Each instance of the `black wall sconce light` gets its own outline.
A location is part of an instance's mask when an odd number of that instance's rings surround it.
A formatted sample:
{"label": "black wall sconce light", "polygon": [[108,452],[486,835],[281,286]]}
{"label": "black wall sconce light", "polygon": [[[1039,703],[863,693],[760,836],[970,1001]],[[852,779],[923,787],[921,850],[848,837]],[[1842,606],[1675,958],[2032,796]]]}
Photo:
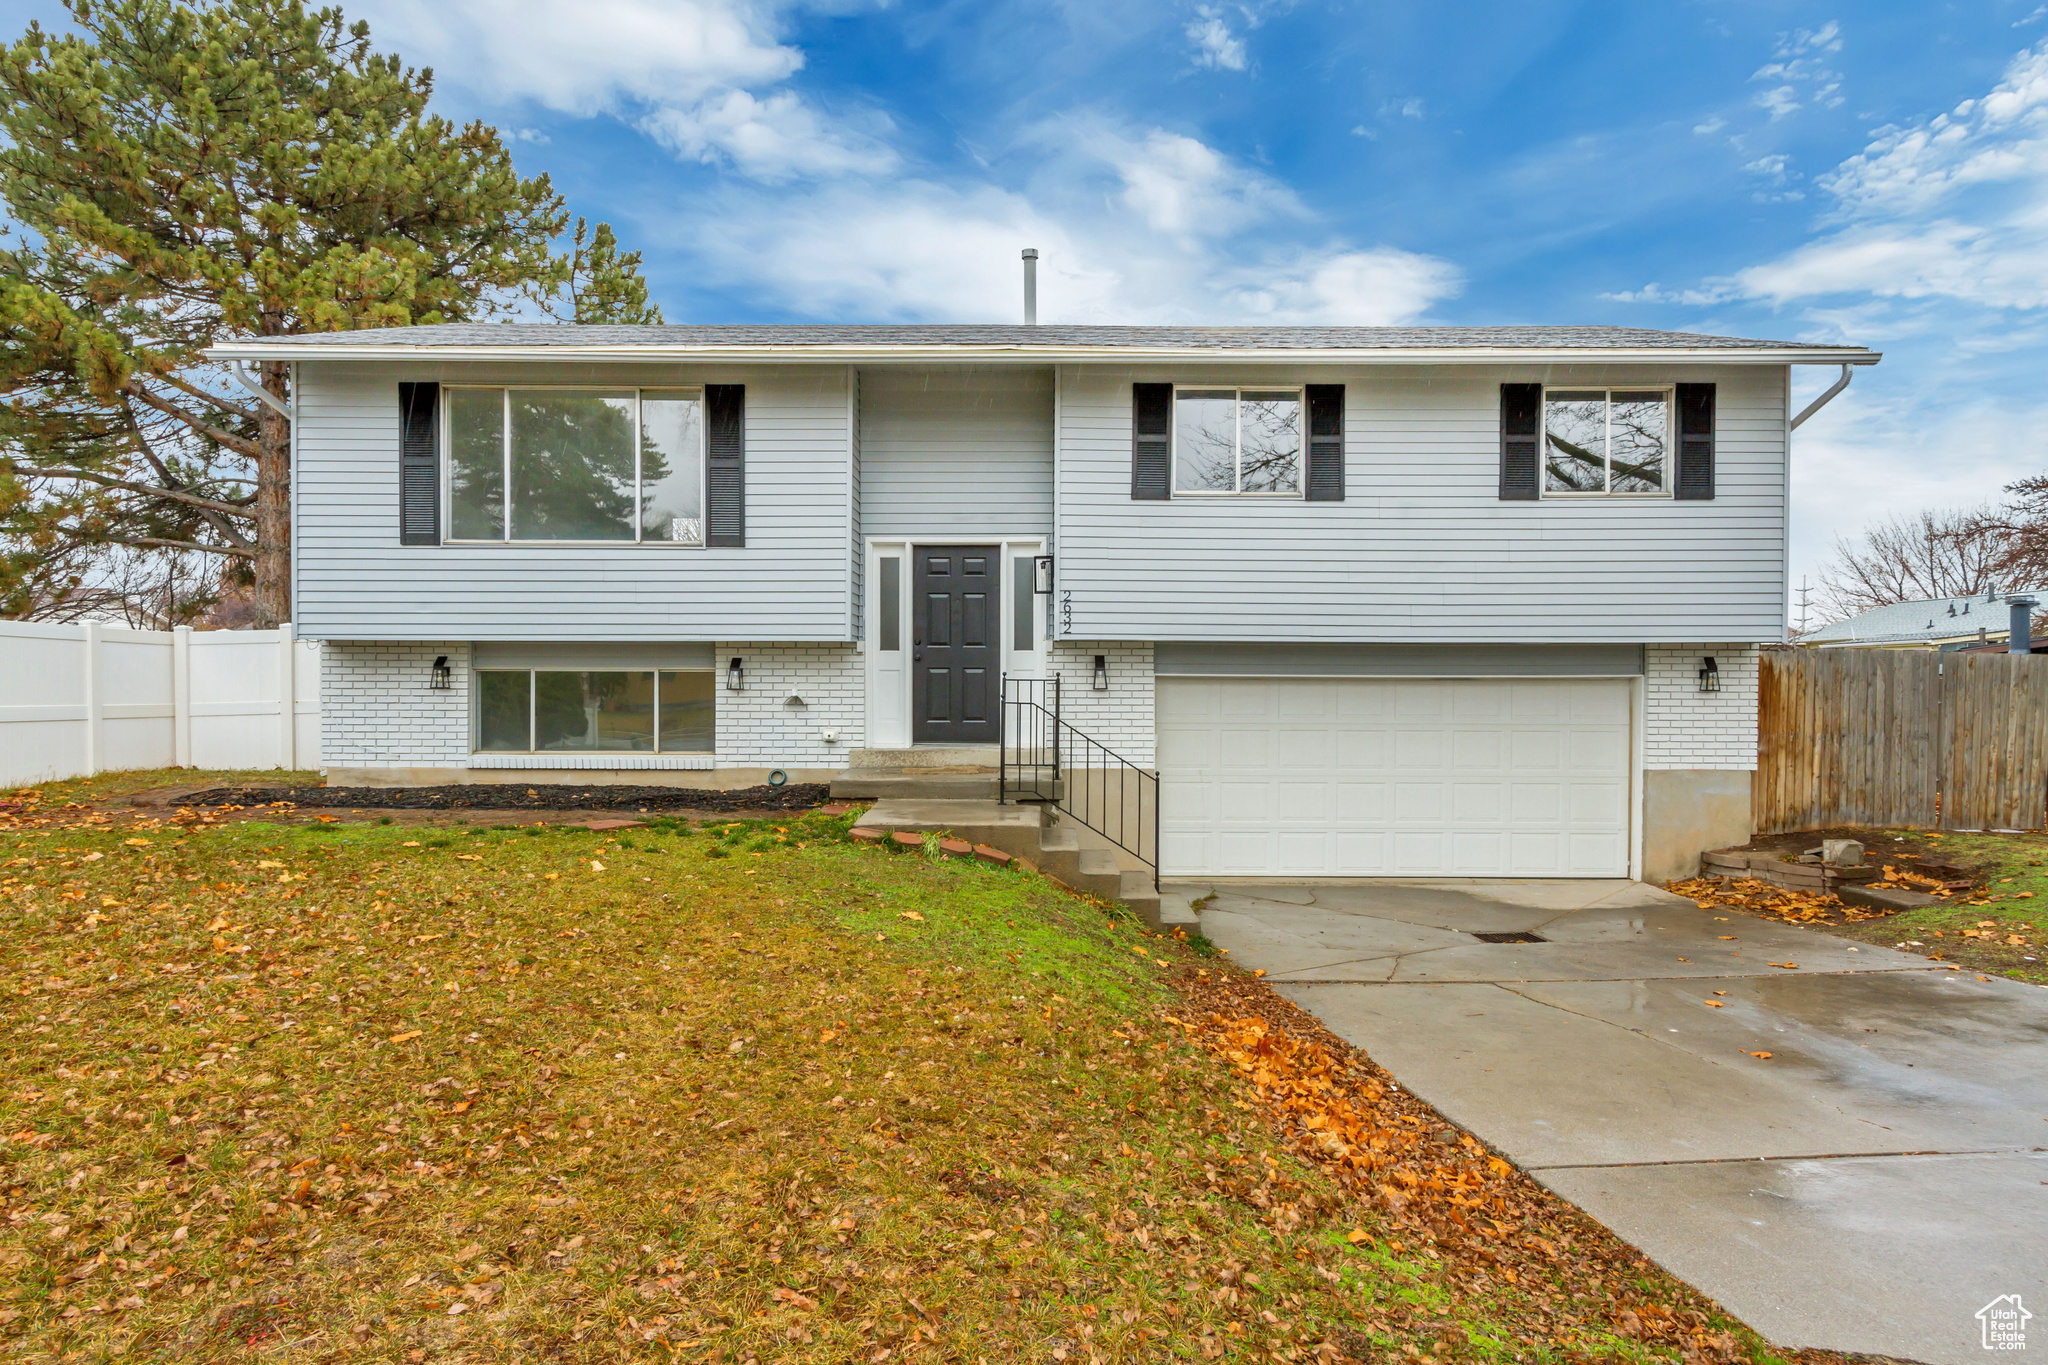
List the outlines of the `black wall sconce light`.
{"label": "black wall sconce light", "polygon": [[1109,683],[1106,656],[1098,654],[1094,658],[1093,666],[1092,689],[1096,691],[1109,691]]}
{"label": "black wall sconce light", "polygon": [[1721,682],[1717,661],[1714,657],[1708,656],[1703,659],[1702,665],[1698,672],[1698,690],[1703,693],[1720,692]]}
{"label": "black wall sconce light", "polygon": [[726,684],[728,689],[735,692],[744,690],[744,671],[742,659],[734,656],[730,661],[726,673]]}
{"label": "black wall sconce light", "polygon": [[452,674],[448,661],[448,656],[436,656],[430,672],[429,690],[450,690],[452,686]]}
{"label": "black wall sconce light", "polygon": [[1053,590],[1053,557],[1048,554],[1033,557],[1033,592],[1037,595],[1049,595]]}

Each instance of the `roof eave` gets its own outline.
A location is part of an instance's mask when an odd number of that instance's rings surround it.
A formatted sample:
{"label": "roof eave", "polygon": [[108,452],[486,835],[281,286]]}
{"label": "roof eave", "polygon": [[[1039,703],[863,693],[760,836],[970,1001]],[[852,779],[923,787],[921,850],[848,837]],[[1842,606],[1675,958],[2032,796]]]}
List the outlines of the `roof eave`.
{"label": "roof eave", "polygon": [[308,343],[283,337],[222,343],[202,353],[212,361],[329,360],[382,361],[521,361],[726,363],[776,361],[881,364],[944,361],[1032,361],[1046,363],[1104,361],[1128,363],[1196,361],[1269,364],[1340,363],[1423,364],[1615,364],[1619,363],[1878,364],[1882,354],[1859,348],[1616,347],[1547,348],[1504,347],[1273,348],[1054,346],[947,344],[892,346],[779,345],[673,346],[656,344],[597,346],[504,346]]}

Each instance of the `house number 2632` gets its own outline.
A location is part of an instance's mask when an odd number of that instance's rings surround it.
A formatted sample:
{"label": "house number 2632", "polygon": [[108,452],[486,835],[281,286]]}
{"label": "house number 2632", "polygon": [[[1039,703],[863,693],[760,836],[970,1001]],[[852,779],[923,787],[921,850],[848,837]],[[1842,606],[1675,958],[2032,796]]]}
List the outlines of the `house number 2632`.
{"label": "house number 2632", "polygon": [[1061,599],[1061,635],[1067,635],[1071,633],[1073,624],[1072,591],[1063,591]]}

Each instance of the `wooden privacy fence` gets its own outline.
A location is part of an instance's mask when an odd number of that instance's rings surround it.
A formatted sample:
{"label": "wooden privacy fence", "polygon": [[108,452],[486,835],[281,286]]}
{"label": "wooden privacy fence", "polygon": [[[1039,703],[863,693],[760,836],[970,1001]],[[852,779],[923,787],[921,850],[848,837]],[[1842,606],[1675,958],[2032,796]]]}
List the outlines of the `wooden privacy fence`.
{"label": "wooden privacy fence", "polygon": [[1752,800],[1755,828],[1764,833],[1845,825],[1965,829],[2033,829],[2048,826],[2048,655],[1967,654],[1912,650],[1815,650],[1765,651],[1759,683],[1759,759]]}

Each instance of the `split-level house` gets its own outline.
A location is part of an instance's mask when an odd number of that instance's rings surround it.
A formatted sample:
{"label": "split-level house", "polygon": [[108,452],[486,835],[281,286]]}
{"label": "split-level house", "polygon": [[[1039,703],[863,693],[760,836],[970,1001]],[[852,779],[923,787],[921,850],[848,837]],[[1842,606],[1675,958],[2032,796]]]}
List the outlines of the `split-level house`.
{"label": "split-level house", "polygon": [[987,753],[1004,727],[1004,682],[1059,678],[1060,724],[1100,746],[1091,760],[1159,775],[1157,860],[1166,877],[1668,876],[1749,833],[1758,649],[1785,637],[1791,366],[1873,364],[1869,350],[1615,328],[1208,328],[1059,326],[506,326],[429,326],[235,342],[213,358],[291,364],[295,631],[321,643],[322,753],[332,783],[623,782],[730,786],[843,779],[849,765],[929,745]]}

